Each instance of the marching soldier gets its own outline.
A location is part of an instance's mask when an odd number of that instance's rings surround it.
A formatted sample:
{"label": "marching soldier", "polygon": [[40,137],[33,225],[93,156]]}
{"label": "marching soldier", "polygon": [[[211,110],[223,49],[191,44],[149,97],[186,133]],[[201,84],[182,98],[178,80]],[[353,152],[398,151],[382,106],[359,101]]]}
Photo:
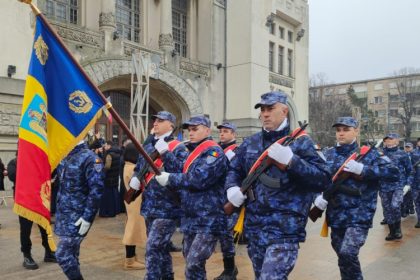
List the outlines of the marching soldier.
{"label": "marching soldier", "polygon": [[412,167],[410,159],[408,155],[398,147],[399,141],[399,135],[395,133],[390,133],[383,138],[384,144],[383,152],[398,168],[400,173],[398,181],[381,181],[380,191],[379,193],[381,198],[385,221],[388,225],[390,232],[385,240],[390,241],[402,238],[401,225],[401,205],[403,200],[404,190],[406,193],[409,187],[410,178],[412,171]]}
{"label": "marching soldier", "polygon": [[[341,183],[355,192],[356,194],[337,189],[329,203],[320,195],[316,198],[314,203],[317,208],[324,210],[327,208],[327,224],[332,228],[331,237],[331,244],[338,257],[338,263],[341,274],[341,279],[346,280],[358,280],[363,279],[358,256],[360,249],[364,244],[368,234],[368,230],[372,227],[372,222],[376,209],[379,180],[394,181],[398,179],[398,171],[396,167],[391,164],[389,159],[385,156],[381,156],[377,150],[373,148],[364,154],[362,154],[363,158],[357,160],[351,158],[354,153],[361,153],[356,139],[359,134],[358,123],[353,117],[340,117],[333,126],[336,131],[336,135],[337,145],[333,148],[326,151],[325,156],[333,174],[344,167],[343,172],[338,176],[350,176],[342,178],[338,177]],[[330,188],[338,187],[333,185]]]}
{"label": "marching soldier", "polygon": [[268,168],[266,172],[260,176],[253,189],[255,200],[246,202],[245,227],[249,241],[248,253],[252,263],[256,279],[287,279],[295,264],[298,254],[299,242],[304,242],[306,234],[305,228],[310,207],[315,193],[323,191],[329,182],[330,176],[327,166],[314,149],[314,142],[304,133],[288,146],[281,145],[290,132],[288,117],[287,95],[281,91],[264,93],[259,103],[255,105],[255,109],[260,108],[260,116],[263,126],[262,131],[255,134],[246,139],[235,151],[236,155],[231,162],[226,180],[227,198],[234,206],[238,207],[242,205],[247,197],[240,190],[241,183],[262,154],[266,151],[275,164]]}
{"label": "marching soldier", "polygon": [[[235,214],[236,217],[232,217],[228,218],[228,230],[225,234],[220,237],[221,250],[223,255],[223,259],[224,269],[222,273],[217,277],[213,280],[235,280],[238,273],[238,270],[235,264],[235,251],[233,233],[233,224],[237,217]],[[220,141],[219,144],[230,162],[235,155],[235,149],[237,148],[236,139],[236,125],[232,123],[226,122],[216,127],[219,129],[219,137]]]}
{"label": "marching soldier", "polygon": [[83,279],[80,270],[78,256],[79,258],[80,245],[90,228],[97,213],[104,186],[104,178],[103,163],[95,153],[89,150],[86,144],[83,141],[78,144],[60,164],[57,170],[60,185],[57,197],[57,203],[55,232],[60,239],[56,253],[56,257],[59,264],[68,279],[75,280]]}
{"label": "marching soldier", "polygon": [[413,198],[417,214],[418,221],[417,222],[415,226],[415,228],[420,228],[420,137],[417,141],[417,146],[412,155],[413,173],[413,178],[411,186]]}
{"label": "marching soldier", "polygon": [[[170,252],[171,238],[176,228],[176,222],[182,215],[180,204],[180,194],[178,190],[171,190],[167,187],[160,186],[154,178],[154,174],[148,172],[143,175],[141,171],[147,168],[147,164],[143,157],[139,157],[134,174],[129,184],[131,188],[138,190],[144,187],[143,199],[141,207],[141,214],[145,217],[147,233],[148,237],[146,247],[146,272],[145,279],[162,279],[167,280],[174,279],[174,274]],[[156,165],[160,168],[164,168],[165,172],[181,172],[185,161],[188,155],[188,151],[184,144],[174,139],[172,134],[175,127],[176,118],[172,113],[165,111],[161,111],[152,117],[154,121],[153,126],[154,136],[144,148],[150,155],[156,150],[159,155],[155,160]],[[142,180],[144,186],[140,185]]]}
{"label": "marching soldier", "polygon": [[[405,186],[406,192],[407,193],[404,193],[403,201],[401,207],[401,216],[404,218],[411,214],[414,214],[414,209],[413,198],[411,188],[413,176],[410,176],[410,181],[407,181],[408,186],[406,188]],[[410,142],[406,142],[404,145],[404,150],[408,155],[413,165],[414,163],[412,157],[414,153],[413,144]]]}
{"label": "marching soldier", "polygon": [[186,145],[190,153],[184,165],[182,172],[172,173],[162,172],[161,176],[156,176],[157,181],[163,186],[167,186],[171,188],[182,192],[182,205],[185,215],[181,220],[181,229],[184,234],[183,247],[183,254],[186,261],[186,266],[185,273],[186,279],[195,280],[206,279],[205,263],[214,251],[217,241],[227,231],[226,217],[223,211],[224,195],[224,191],[223,184],[227,169],[228,161],[219,145],[211,139],[210,120],[204,116],[195,116],[183,124],[183,129],[188,129],[190,142]]}

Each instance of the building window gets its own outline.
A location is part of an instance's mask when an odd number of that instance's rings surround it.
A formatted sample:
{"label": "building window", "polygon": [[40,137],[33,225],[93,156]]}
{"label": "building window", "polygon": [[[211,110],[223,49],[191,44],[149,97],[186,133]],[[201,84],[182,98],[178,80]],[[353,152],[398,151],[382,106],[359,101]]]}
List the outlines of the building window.
{"label": "building window", "polygon": [[288,50],[288,75],[289,77],[293,77],[293,51],[289,49]]}
{"label": "building window", "polygon": [[398,109],[390,109],[389,113],[390,115],[390,116],[394,117],[398,117]]}
{"label": "building window", "polygon": [[140,41],[140,0],[116,0],[116,20],[117,30],[121,37],[125,39],[139,43]]}
{"label": "building window", "polygon": [[172,0],[172,14],[173,38],[175,50],[183,57],[187,57],[187,0]]}
{"label": "building window", "polygon": [[284,28],[279,26],[279,37],[282,39],[284,39]]}
{"label": "building window", "polygon": [[273,42],[269,42],[269,71],[273,72],[274,70],[274,44]]}
{"label": "building window", "polygon": [[79,16],[80,12],[80,5],[79,0],[46,0],[45,5],[46,10],[45,15],[49,18],[62,22],[74,24],[79,24],[80,22]]}
{"label": "building window", "polygon": [[288,31],[288,41],[289,43],[293,43],[293,32],[292,31]]}
{"label": "building window", "polygon": [[273,35],[275,35],[275,24],[273,21],[271,24],[270,22],[268,29],[269,29],[269,33]]}
{"label": "building window", "polygon": [[378,97],[374,97],[374,104],[382,104],[382,96],[376,96]]}
{"label": "building window", "polygon": [[278,73],[282,75],[284,75],[284,67],[283,69],[284,61],[284,47],[280,46],[279,45],[278,52]]}

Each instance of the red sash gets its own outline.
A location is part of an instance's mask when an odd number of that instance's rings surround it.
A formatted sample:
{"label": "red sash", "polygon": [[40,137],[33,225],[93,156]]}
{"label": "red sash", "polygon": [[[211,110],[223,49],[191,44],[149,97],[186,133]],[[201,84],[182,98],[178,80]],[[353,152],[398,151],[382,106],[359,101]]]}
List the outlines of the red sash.
{"label": "red sash", "polygon": [[183,173],[187,173],[189,168],[194,161],[206,150],[211,147],[218,146],[219,146],[217,143],[212,140],[206,140],[196,147],[193,151],[188,157],[184,165],[183,169]]}
{"label": "red sash", "polygon": [[[268,155],[268,149],[270,148],[267,148],[254,163],[250,170],[249,170],[248,174],[251,174],[262,162]],[[296,135],[296,133],[301,129],[299,128],[298,128],[294,130],[290,136],[289,135],[282,138],[276,141],[276,143],[281,144],[282,144],[290,137]],[[306,131],[302,130],[295,138],[296,139],[300,138],[302,136],[307,136]]]}
{"label": "red sash", "polygon": [[[177,140],[173,140],[168,143],[168,145],[169,151],[172,152],[181,144],[181,142]],[[145,185],[147,186],[150,181],[152,180],[155,175],[153,172],[147,172],[145,176]],[[162,162],[160,155],[154,162],[157,168],[159,169],[163,167],[163,160]]]}
{"label": "red sash", "polygon": [[232,151],[238,147],[238,146],[237,144],[233,144],[229,146],[224,149],[224,150],[225,155],[228,151]]}

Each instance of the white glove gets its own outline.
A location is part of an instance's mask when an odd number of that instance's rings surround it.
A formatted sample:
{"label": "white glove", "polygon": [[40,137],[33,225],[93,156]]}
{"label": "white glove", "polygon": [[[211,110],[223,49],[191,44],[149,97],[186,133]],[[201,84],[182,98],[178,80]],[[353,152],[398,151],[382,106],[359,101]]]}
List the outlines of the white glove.
{"label": "white glove", "polygon": [[225,154],[229,161],[231,161],[231,160],[236,154],[231,150],[230,150],[225,153]]}
{"label": "white glove", "polygon": [[79,232],[78,230],[79,235],[85,235],[89,229],[91,225],[92,224],[86,221],[81,217],[75,222],[75,224],[73,225],[78,226],[80,225]]}
{"label": "white glove", "polygon": [[321,210],[325,210],[327,207],[328,203],[329,202],[324,199],[322,194],[318,196],[317,196],[314,202],[314,204],[317,208]]}
{"label": "white glove", "polygon": [[285,165],[288,165],[291,160],[293,156],[293,152],[289,146],[284,146],[277,143],[275,143],[269,147],[268,152],[268,156],[278,162]]}
{"label": "white glove", "polygon": [[403,195],[406,195],[408,191],[410,191],[411,188],[410,185],[405,185],[403,189]]}
{"label": "white glove", "polygon": [[155,147],[155,148],[161,155],[168,151],[169,149],[168,143],[161,138],[162,139],[159,139],[156,143],[154,147]]}
{"label": "white glove", "polygon": [[137,177],[135,176],[133,177],[132,177],[129,183],[130,188],[137,190],[141,189],[140,188],[141,183]]}
{"label": "white glove", "polygon": [[233,186],[235,187],[229,187],[231,188],[227,189],[227,197],[230,202],[236,207],[238,207],[242,205],[247,197],[247,196],[243,194],[238,186]]}
{"label": "white glove", "polygon": [[155,177],[157,181],[160,185],[164,186],[168,185],[169,177],[170,173],[165,172],[161,172],[161,175],[156,175]]}
{"label": "white glove", "polygon": [[344,170],[344,171],[356,174],[356,175],[360,175],[361,174],[363,170],[364,164],[358,162],[354,160],[351,160],[345,165]]}

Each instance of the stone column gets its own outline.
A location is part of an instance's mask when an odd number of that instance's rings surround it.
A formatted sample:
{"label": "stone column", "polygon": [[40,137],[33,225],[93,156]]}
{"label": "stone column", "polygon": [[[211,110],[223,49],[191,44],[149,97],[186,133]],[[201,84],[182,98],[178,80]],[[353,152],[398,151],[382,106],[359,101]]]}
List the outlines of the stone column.
{"label": "stone column", "polygon": [[[104,49],[105,53],[115,52],[120,53],[123,51],[119,50],[115,50],[115,41],[118,37],[116,33],[115,10],[116,0],[101,0],[101,12],[99,18],[99,27],[100,31],[104,32]],[[119,41],[118,46],[121,46],[121,41]]]}
{"label": "stone column", "polygon": [[170,53],[174,48],[173,38],[172,31],[172,0],[160,0],[160,27],[159,44],[159,48],[165,52],[165,54]]}

